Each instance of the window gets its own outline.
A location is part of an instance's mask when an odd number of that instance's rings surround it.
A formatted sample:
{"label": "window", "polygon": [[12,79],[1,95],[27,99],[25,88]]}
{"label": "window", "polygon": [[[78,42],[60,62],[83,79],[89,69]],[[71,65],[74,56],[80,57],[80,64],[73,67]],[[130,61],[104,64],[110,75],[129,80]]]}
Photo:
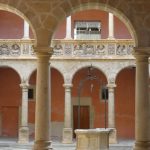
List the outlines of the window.
{"label": "window", "polygon": [[35,86],[29,86],[28,91],[28,100],[35,100]]}
{"label": "window", "polygon": [[108,88],[105,86],[104,85],[101,89],[101,100],[106,101],[104,100],[108,100]]}
{"label": "window", "polygon": [[86,39],[86,40],[90,39],[88,40],[92,39],[92,40],[96,39],[100,39],[101,37],[101,22],[99,21],[75,21],[74,34],[74,39]]}

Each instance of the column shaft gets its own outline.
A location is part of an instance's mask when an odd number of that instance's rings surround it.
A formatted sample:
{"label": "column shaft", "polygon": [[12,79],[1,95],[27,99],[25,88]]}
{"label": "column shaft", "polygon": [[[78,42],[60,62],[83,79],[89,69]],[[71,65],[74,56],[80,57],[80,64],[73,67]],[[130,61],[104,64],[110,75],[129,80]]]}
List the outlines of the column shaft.
{"label": "column shaft", "polygon": [[108,32],[109,35],[108,36],[109,39],[113,39],[114,37],[114,17],[112,13],[109,13],[109,16],[108,29],[109,34]]}
{"label": "column shaft", "polygon": [[150,111],[149,95],[148,90],[149,77],[148,62],[148,55],[143,53],[135,52],[136,62],[136,92],[135,111],[135,138],[136,140],[134,149],[137,150],[146,150],[150,149]]}
{"label": "column shaft", "polygon": [[28,84],[24,82],[20,84],[20,85],[22,89],[22,99],[21,114],[21,118],[20,122],[19,135],[18,143],[25,143],[29,142],[29,135],[28,120]]}
{"label": "column shaft", "polygon": [[112,128],[113,130],[109,135],[109,143],[117,143],[117,132],[115,124],[115,97],[114,92],[116,85],[113,83],[111,83],[107,85],[108,89],[108,96],[109,94],[108,98],[109,96],[108,105],[108,128]]}
{"label": "column shaft", "polygon": [[25,86],[23,87],[22,88],[22,101],[21,116],[22,116],[21,119],[21,126],[27,126],[28,122],[28,88],[29,87]]}
{"label": "column shaft", "polygon": [[45,150],[52,149],[48,146],[50,146],[50,109],[49,88],[49,64],[50,54],[47,52],[37,52],[37,69],[36,94],[36,104],[35,123],[35,139],[34,150]]}
{"label": "column shaft", "polygon": [[23,38],[25,39],[29,39],[29,26],[28,21],[27,23],[24,19],[24,33]]}
{"label": "column shaft", "polygon": [[71,117],[72,119],[71,114],[71,106],[72,108],[71,101],[71,89],[72,85],[67,86],[69,85],[64,85],[65,89],[65,120],[64,127],[67,128],[71,128]]}
{"label": "column shaft", "polygon": [[68,16],[66,22],[66,39],[72,39],[71,32],[71,16]]}
{"label": "column shaft", "polygon": [[72,122],[71,124],[72,120],[72,116],[71,118],[72,114],[71,109],[72,108],[71,101],[71,90],[72,84],[64,84],[65,90],[65,111],[64,122],[63,137],[63,143],[72,143],[72,135],[73,137],[72,128]]}
{"label": "column shaft", "polygon": [[108,127],[111,128],[115,128],[115,104],[114,95],[114,91],[115,85],[108,85],[108,92],[109,96],[108,105]]}

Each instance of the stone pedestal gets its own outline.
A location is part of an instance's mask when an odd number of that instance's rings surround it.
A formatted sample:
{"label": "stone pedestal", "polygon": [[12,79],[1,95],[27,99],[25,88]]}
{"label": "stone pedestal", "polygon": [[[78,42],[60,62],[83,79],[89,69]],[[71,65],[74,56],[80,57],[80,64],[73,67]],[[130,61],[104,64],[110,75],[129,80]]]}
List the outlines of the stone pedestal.
{"label": "stone pedestal", "polygon": [[114,128],[113,127],[109,135],[109,143],[112,144],[116,144],[117,142],[117,130]]}
{"label": "stone pedestal", "polygon": [[24,126],[22,127],[20,127],[19,132],[19,139],[18,143],[20,144],[24,144],[29,142],[29,128]]}
{"label": "stone pedestal", "polygon": [[64,128],[63,131],[63,139],[62,143],[68,144],[72,143],[72,137],[73,133],[72,128]]}
{"label": "stone pedestal", "polygon": [[76,149],[77,150],[108,150],[109,148],[109,134],[111,130],[112,129],[102,129],[99,128],[95,129],[89,129],[85,130],[79,129],[75,130],[77,140]]}

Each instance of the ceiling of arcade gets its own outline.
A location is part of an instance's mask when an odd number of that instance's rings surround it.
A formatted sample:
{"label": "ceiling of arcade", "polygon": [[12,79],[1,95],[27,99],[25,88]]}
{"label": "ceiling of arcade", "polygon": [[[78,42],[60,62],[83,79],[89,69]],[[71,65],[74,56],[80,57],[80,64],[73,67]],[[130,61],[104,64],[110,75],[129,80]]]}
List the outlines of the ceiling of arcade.
{"label": "ceiling of arcade", "polygon": [[6,10],[8,10],[17,14],[21,16],[26,19],[29,23],[33,31],[36,41],[35,45],[38,46],[44,46],[44,47],[48,46],[51,38],[58,24],[67,16],[71,13],[77,11],[88,9],[100,9],[112,12],[113,13],[121,19],[127,26],[134,38],[136,43],[136,46],[143,47],[150,47],[150,11],[150,1],[148,0],[41,0],[0,0],[0,8]]}

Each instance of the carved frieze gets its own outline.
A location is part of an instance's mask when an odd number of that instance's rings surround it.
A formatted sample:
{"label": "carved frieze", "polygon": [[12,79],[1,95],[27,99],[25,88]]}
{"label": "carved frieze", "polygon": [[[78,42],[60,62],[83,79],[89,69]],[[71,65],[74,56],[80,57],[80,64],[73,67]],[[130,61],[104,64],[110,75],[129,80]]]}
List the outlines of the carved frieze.
{"label": "carved frieze", "polygon": [[105,55],[106,53],[106,46],[103,44],[98,44],[100,45],[96,45],[96,55]]}
{"label": "carved frieze", "polygon": [[61,44],[56,44],[54,47],[54,51],[53,55],[55,56],[59,56],[63,55],[63,48]]}
{"label": "carved frieze", "polygon": [[11,47],[11,51],[10,52],[12,53],[9,53],[13,56],[20,56],[21,54],[21,50],[19,45],[17,44],[13,44]]}
{"label": "carved frieze", "polygon": [[[118,41],[114,40],[114,41],[105,40],[93,41],[95,40],[85,41],[71,41],[63,40],[58,41],[53,40],[53,45],[54,51],[52,59],[59,58],[67,58],[71,59],[76,58],[81,58],[81,59],[90,57],[91,58],[100,58],[104,56],[109,58],[109,56],[116,58],[116,56],[120,56],[118,57],[119,59],[124,58],[121,56],[132,56],[132,51],[134,44],[132,41]],[[0,42],[0,56],[11,57],[26,56],[31,57],[35,56],[34,51],[32,47],[33,44],[31,40],[31,42],[22,41],[18,40],[6,41],[5,40]]]}
{"label": "carved frieze", "polygon": [[115,44],[108,44],[108,55],[115,55]]}
{"label": "carved frieze", "polygon": [[0,53],[1,57],[2,55],[6,56],[10,55],[10,48],[7,46],[9,45],[3,44],[1,45],[0,46]]}

